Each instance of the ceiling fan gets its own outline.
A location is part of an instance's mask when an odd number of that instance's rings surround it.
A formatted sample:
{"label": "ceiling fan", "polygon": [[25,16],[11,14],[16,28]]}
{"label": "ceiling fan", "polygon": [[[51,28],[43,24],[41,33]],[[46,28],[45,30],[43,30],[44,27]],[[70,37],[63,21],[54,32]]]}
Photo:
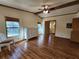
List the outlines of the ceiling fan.
{"label": "ceiling fan", "polygon": [[50,12],[49,9],[50,5],[47,4],[48,0],[43,0],[43,5],[41,5],[42,8],[38,10],[42,10],[44,14],[46,14]]}

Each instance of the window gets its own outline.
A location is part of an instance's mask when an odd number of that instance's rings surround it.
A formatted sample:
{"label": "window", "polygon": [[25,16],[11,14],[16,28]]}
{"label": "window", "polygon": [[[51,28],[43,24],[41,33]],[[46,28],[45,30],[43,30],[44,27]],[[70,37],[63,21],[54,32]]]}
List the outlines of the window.
{"label": "window", "polygon": [[20,32],[20,30],[19,21],[16,21],[12,19],[13,20],[9,19],[11,20],[6,20],[6,27],[7,37],[19,36]]}
{"label": "window", "polygon": [[42,27],[40,22],[38,22],[38,33],[41,34],[42,32]]}

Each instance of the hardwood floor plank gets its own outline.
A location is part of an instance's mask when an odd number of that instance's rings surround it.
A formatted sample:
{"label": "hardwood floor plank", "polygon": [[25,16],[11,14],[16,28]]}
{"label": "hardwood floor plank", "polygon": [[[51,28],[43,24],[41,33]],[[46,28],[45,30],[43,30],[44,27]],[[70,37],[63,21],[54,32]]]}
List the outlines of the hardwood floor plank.
{"label": "hardwood floor plank", "polygon": [[53,35],[49,35],[45,36],[41,35],[37,38],[33,38],[33,40],[27,41],[29,42],[24,41],[17,43],[16,46],[12,45],[11,46],[11,51],[8,51],[7,47],[3,48],[2,51],[1,53],[0,51],[0,59],[79,59],[79,44],[77,43],[72,42],[69,40],[65,40],[67,39],[53,37]]}

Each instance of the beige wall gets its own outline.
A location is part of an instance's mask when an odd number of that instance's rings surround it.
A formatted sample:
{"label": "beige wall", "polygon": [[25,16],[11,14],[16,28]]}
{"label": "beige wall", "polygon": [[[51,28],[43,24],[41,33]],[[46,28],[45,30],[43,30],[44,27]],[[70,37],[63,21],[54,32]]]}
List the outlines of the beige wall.
{"label": "beige wall", "polygon": [[75,17],[79,17],[79,12],[78,12]]}
{"label": "beige wall", "polygon": [[67,15],[54,17],[44,18],[44,21],[55,20],[56,20],[56,32],[55,36],[66,38],[70,39],[71,37],[71,30],[73,29],[70,29],[66,28],[66,24],[68,23],[72,23],[72,20],[75,16],[75,14],[70,14],[72,15]]}
{"label": "beige wall", "polygon": [[5,30],[6,32],[5,25],[5,16],[17,18],[19,18],[20,22],[21,29],[20,30],[20,37],[18,38],[22,39],[23,37],[23,27],[32,27],[37,26],[38,19],[40,21],[42,20],[37,16],[31,13],[17,10],[5,7],[0,6],[0,33],[2,33],[6,34]]}

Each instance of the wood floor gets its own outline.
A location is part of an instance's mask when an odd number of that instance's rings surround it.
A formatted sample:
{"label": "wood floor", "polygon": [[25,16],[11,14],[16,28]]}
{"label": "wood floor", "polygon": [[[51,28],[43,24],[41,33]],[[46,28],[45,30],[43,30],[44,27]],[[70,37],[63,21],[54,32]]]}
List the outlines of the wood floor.
{"label": "wood floor", "polygon": [[12,44],[11,48],[11,52],[10,50],[9,52],[7,48],[3,48],[2,51],[1,53],[0,51],[0,59],[79,59],[79,44],[77,43],[71,42],[70,40],[66,40],[61,38],[55,38],[51,35],[47,36],[41,35],[37,38],[33,38],[33,41],[32,39],[29,41],[28,42],[24,41],[21,42],[16,44],[14,47]]}

